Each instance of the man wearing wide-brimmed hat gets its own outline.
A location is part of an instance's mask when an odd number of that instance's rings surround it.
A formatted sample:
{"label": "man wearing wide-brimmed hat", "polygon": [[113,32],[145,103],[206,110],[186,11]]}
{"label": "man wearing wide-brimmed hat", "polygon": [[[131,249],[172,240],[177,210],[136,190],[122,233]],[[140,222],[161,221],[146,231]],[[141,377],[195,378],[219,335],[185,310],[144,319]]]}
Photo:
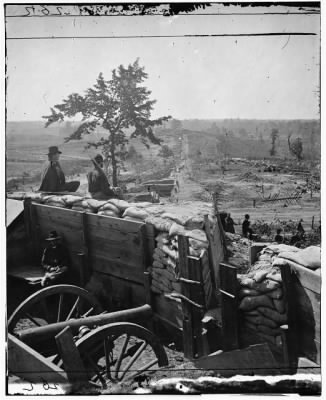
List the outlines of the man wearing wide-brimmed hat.
{"label": "man wearing wide-brimmed hat", "polygon": [[49,192],[75,192],[78,188],[81,182],[77,181],[65,182],[65,176],[62,170],[59,162],[60,154],[62,153],[57,146],[50,146],[48,153],[48,159],[49,161],[46,165],[42,173],[41,184],[39,190]]}
{"label": "man wearing wide-brimmed hat", "polygon": [[53,284],[64,283],[65,279],[67,276],[69,261],[69,257],[68,252],[65,246],[60,242],[61,238],[56,231],[51,231],[46,239],[48,245],[45,249],[43,253],[41,264],[45,271],[45,274],[42,280],[41,285],[46,286]]}
{"label": "man wearing wide-brimmed hat", "polygon": [[105,174],[103,170],[103,166],[104,162],[103,158],[101,154],[97,154],[92,160],[94,166],[94,170],[90,171],[87,175],[88,183],[88,190],[92,197],[93,198],[99,200],[104,200],[112,198],[117,196],[110,187],[108,179]]}

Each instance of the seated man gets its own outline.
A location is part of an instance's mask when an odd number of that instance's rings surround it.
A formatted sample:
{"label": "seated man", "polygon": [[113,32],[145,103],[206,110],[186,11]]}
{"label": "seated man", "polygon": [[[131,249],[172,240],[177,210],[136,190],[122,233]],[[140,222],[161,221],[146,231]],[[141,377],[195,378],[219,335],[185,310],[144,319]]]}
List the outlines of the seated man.
{"label": "seated man", "polygon": [[67,276],[69,261],[69,257],[67,249],[59,242],[60,238],[56,231],[51,231],[48,238],[46,240],[50,243],[44,250],[41,263],[43,268],[45,269],[45,274],[41,282],[41,286],[46,286],[60,283],[64,283],[65,279]]}
{"label": "seated man", "polygon": [[102,155],[98,154],[92,161],[94,166],[94,170],[90,171],[87,175],[88,183],[88,190],[92,197],[93,198],[99,200],[107,200],[116,197],[115,192],[111,189],[107,178],[103,170],[103,166],[104,162]]}
{"label": "seated man", "polygon": [[64,174],[59,163],[59,158],[62,153],[57,146],[49,146],[48,158],[49,162],[45,166],[42,173],[41,184],[39,190],[47,192],[64,192],[66,191],[71,192],[75,192],[78,188],[81,182],[77,181],[66,182]]}

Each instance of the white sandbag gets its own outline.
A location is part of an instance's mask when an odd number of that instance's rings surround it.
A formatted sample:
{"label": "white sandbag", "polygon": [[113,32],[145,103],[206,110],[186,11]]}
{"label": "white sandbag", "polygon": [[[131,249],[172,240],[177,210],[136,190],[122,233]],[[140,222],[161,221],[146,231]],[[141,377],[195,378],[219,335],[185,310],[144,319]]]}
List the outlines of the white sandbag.
{"label": "white sandbag", "polygon": [[208,242],[205,242],[201,241],[191,238],[189,238],[189,243],[192,248],[196,250],[198,250],[207,249],[209,245],[208,246]]}
{"label": "white sandbag", "polygon": [[118,199],[112,199],[108,200],[108,203],[112,204],[116,207],[122,212],[123,212],[129,207],[130,207],[129,203],[127,201]]}
{"label": "white sandbag", "polygon": [[80,196],[68,195],[64,195],[63,194],[62,199],[67,205],[72,205],[77,202],[80,202],[84,199]]}
{"label": "white sandbag", "polygon": [[184,225],[185,225],[186,229],[194,230],[197,229],[202,230],[204,227],[204,221],[203,217],[199,216],[194,216],[187,219]]}
{"label": "white sandbag", "polygon": [[171,225],[172,227],[172,222],[168,220],[166,220],[160,217],[157,217],[150,215],[145,220],[146,223],[151,224],[159,231],[162,232],[169,232]]}
{"label": "white sandbag", "polygon": [[169,219],[175,222],[180,225],[184,226],[188,218],[189,217],[179,215],[179,216],[175,214],[167,212],[164,213],[160,216],[165,219]]}
{"label": "white sandbag", "polygon": [[296,252],[301,250],[294,246],[290,246],[285,244],[272,244],[270,245],[269,245],[262,250],[262,253],[269,252],[269,253],[278,254],[281,252]]}
{"label": "white sandbag", "polygon": [[205,243],[208,243],[207,237],[205,232],[201,230],[197,229],[189,231],[186,231],[186,236]]}
{"label": "white sandbag", "polygon": [[94,209],[94,210],[98,210],[106,204],[106,201],[101,201],[94,199],[87,199],[86,201],[88,205],[88,207]]}
{"label": "white sandbag", "polygon": [[128,216],[127,216],[123,218],[125,220],[139,223],[143,223],[144,221],[137,218],[132,217]]}
{"label": "white sandbag", "polygon": [[321,267],[321,248],[317,246],[310,246],[295,253],[291,252],[282,252],[279,254],[279,258],[287,259],[305,267],[311,269],[316,269]]}
{"label": "white sandbag", "polygon": [[98,215],[110,216],[111,217],[119,218],[119,214],[118,216],[114,211],[108,210],[104,210],[102,211],[98,211]]}
{"label": "white sandbag", "polygon": [[114,212],[118,215],[122,214],[121,213],[120,209],[116,206],[115,205],[108,202],[106,202],[100,207],[99,211],[104,211],[109,210]]}
{"label": "white sandbag", "polygon": [[186,234],[186,230],[185,229],[183,226],[176,223],[173,223],[170,228],[169,232],[169,236],[184,235]]}
{"label": "white sandbag", "polygon": [[47,203],[46,204],[46,205],[59,208],[66,208],[66,204],[62,202],[58,202],[50,201]]}
{"label": "white sandbag", "polygon": [[145,211],[139,208],[134,207],[130,207],[126,209],[123,214],[123,217],[129,216],[130,217],[136,218],[140,220],[144,220],[148,217],[148,213]]}
{"label": "white sandbag", "polygon": [[173,260],[177,260],[179,255],[178,256],[178,252],[174,250],[171,250],[167,245],[163,245],[162,247],[162,251],[167,255],[173,259]]}

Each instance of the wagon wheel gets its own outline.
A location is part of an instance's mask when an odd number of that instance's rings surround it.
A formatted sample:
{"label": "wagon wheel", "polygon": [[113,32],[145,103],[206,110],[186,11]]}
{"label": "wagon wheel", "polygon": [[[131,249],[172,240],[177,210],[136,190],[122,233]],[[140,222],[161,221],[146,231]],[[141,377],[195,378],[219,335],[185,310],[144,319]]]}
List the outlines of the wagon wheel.
{"label": "wagon wheel", "polygon": [[131,323],[113,323],[98,328],[88,333],[76,342],[76,345],[86,368],[90,383],[101,388],[108,388],[109,384],[130,380],[140,375],[153,371],[153,366],[159,367],[168,365],[168,360],[164,348],[157,337],[148,330],[138,325]]}
{"label": "wagon wheel", "polygon": [[72,318],[82,318],[91,315],[99,314],[103,311],[101,306],[93,295],[86,290],[74,285],[67,285],[64,284],[47,287],[40,290],[29,297],[19,305],[9,318],[8,325],[8,331],[15,334],[19,331],[28,328],[34,328],[49,324],[63,321],[67,321]]}

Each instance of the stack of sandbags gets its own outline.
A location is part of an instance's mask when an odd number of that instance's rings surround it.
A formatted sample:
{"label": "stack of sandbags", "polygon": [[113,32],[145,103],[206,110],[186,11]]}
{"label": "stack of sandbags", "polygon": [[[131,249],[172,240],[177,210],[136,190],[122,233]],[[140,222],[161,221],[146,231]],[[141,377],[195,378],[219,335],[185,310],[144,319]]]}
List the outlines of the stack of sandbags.
{"label": "stack of sandbags", "polygon": [[149,215],[145,210],[146,209],[134,206],[130,206],[132,207],[128,207],[124,212],[122,216],[123,218],[124,219],[136,222],[144,222]]}
{"label": "stack of sandbags", "polygon": [[75,203],[80,203],[83,199],[84,198],[80,196],[70,195],[63,195],[62,198],[65,203],[67,208],[71,208]]}
{"label": "stack of sandbags", "polygon": [[178,281],[179,272],[178,265],[178,253],[175,241],[174,239],[170,240],[168,233],[164,232],[157,235],[155,239],[156,243],[156,247],[153,254],[153,263],[151,269],[151,274],[152,278],[151,287],[153,292],[161,294],[165,293],[169,293],[173,291],[181,292],[181,287]]}
{"label": "stack of sandbags", "polygon": [[285,301],[281,275],[279,269],[274,268],[267,270],[263,270],[257,271],[248,275],[238,275],[239,289],[239,309],[241,313],[243,322],[243,327],[252,330],[271,343],[275,345],[281,344],[281,326],[287,324],[287,306]]}
{"label": "stack of sandbags", "polygon": [[98,210],[98,215],[102,215],[119,218],[121,215],[121,211],[116,205],[111,203],[112,202],[105,202]]}
{"label": "stack of sandbags", "polygon": [[[189,237],[189,254],[198,257],[202,257],[208,246],[207,238],[205,232],[198,230],[187,231],[180,225],[173,223],[170,227],[169,232],[165,231],[159,233],[155,239],[156,243],[156,247],[153,254],[153,263],[151,268],[152,282],[152,292],[159,293],[181,292],[181,286],[179,280],[179,267],[178,262],[179,258],[177,234],[181,234]],[[206,285],[209,291],[209,287]]]}

